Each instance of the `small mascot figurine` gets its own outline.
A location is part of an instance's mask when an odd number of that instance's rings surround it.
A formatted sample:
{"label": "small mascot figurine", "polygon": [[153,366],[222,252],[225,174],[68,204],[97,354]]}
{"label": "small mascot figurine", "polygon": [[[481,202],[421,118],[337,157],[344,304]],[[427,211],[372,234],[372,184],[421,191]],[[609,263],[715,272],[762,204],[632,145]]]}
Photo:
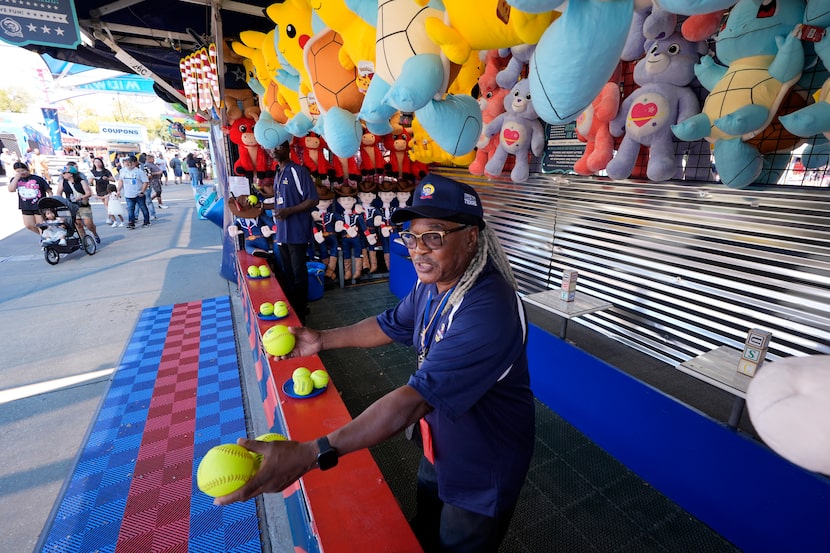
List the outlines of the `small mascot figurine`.
{"label": "small mascot figurine", "polygon": [[542,155],[544,146],[544,130],[533,106],[528,80],[524,79],[518,82],[504,99],[503,104],[506,111],[494,119],[486,126],[484,134],[487,138],[499,134],[499,144],[485,167],[485,174],[489,177],[496,177],[500,174],[509,155],[515,155],[515,164],[510,177],[515,182],[525,182],[529,175],[528,153],[538,156]]}
{"label": "small mascot figurine", "polygon": [[358,184],[358,196],[359,202],[355,207],[355,211],[363,217],[366,229],[365,234],[366,242],[368,247],[364,251],[366,252],[368,263],[364,263],[364,271],[368,266],[368,273],[374,273],[378,271],[377,251],[374,247],[378,245],[379,226],[382,220],[378,206],[376,205],[377,195],[377,183],[369,180],[364,180]]}
{"label": "small mascot figurine", "polygon": [[394,230],[394,225],[391,220],[392,215],[398,209],[398,203],[396,197],[396,185],[393,181],[383,180],[378,185],[378,197],[380,202],[379,213],[379,217],[375,221],[375,226],[379,228],[380,232],[382,248],[384,253],[384,260],[387,267],[390,267],[391,239],[391,235]]}
{"label": "small mascot figurine", "polygon": [[335,227],[338,220],[342,220],[332,207],[332,203],[335,197],[334,193],[329,187],[317,185],[318,201],[316,208],[311,214],[314,221],[313,236],[320,261],[326,266],[325,275],[329,280],[336,280],[336,274],[338,239]]}
{"label": "small mascot figurine", "polygon": [[339,232],[343,255],[344,281],[349,282],[362,276],[362,268],[364,244],[366,227],[363,217],[354,210],[357,200],[357,190],[350,185],[344,184],[335,191],[338,205],[342,211],[341,220],[336,223],[335,229]]}

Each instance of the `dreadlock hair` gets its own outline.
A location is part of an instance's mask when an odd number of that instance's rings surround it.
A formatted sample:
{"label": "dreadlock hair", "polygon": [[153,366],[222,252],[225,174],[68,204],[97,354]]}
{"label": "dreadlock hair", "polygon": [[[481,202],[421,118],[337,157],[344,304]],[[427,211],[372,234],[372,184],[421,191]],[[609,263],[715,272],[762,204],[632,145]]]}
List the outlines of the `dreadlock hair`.
{"label": "dreadlock hair", "polygon": [[480,230],[477,250],[466,270],[460,278],[442,311],[442,316],[455,306],[460,304],[467,291],[474,285],[487,263],[491,260],[496,268],[515,291],[518,286],[507,258],[498,238],[488,225]]}

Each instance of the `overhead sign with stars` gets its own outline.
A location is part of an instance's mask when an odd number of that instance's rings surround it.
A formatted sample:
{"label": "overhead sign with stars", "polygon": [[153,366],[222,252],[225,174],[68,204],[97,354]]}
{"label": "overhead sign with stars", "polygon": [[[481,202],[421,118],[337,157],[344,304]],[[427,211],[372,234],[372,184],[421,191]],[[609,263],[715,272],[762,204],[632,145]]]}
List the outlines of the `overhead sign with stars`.
{"label": "overhead sign with stars", "polygon": [[75,49],[81,42],[80,32],[73,0],[0,0],[0,39],[11,44],[19,46],[34,44]]}

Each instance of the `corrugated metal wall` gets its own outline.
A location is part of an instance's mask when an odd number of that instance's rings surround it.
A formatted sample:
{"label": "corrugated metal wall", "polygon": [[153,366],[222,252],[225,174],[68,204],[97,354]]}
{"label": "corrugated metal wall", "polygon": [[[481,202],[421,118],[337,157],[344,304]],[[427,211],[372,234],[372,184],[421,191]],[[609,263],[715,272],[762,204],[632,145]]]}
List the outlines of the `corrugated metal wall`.
{"label": "corrugated metal wall", "polygon": [[614,309],[577,319],[581,323],[673,365],[724,344],[741,349],[748,330],[757,327],[773,332],[769,358],[830,352],[830,190],[768,186],[761,190],[731,190],[719,184],[624,182],[535,174],[524,184],[474,177],[464,170],[442,169],[442,173],[477,186],[490,222],[504,244],[524,294],[559,287],[563,268],[579,270],[578,290],[613,302]]}

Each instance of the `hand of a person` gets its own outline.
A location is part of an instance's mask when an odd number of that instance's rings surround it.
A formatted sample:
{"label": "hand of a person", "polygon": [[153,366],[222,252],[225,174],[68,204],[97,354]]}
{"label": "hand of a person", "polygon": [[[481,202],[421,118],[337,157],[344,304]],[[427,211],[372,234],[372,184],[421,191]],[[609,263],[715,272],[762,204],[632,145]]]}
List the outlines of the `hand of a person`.
{"label": "hand of a person", "polygon": [[280,209],[274,210],[273,215],[274,218],[278,220],[284,220],[288,215],[287,211],[286,213],[286,208],[282,208]]}
{"label": "hand of a person", "polygon": [[316,455],[313,449],[313,443],[302,443],[294,441],[276,441],[268,442],[239,438],[236,443],[253,452],[261,454],[263,458],[259,468],[253,477],[240,489],[228,495],[217,497],[214,501],[214,505],[226,505],[239,501],[245,501],[260,494],[280,492],[297,480],[316,465]]}
{"label": "hand of a person", "polygon": [[321,332],[307,327],[289,327],[289,331],[295,336],[295,345],[291,352],[283,356],[275,357],[276,360],[282,360],[313,355],[319,353],[322,349],[323,342]]}

